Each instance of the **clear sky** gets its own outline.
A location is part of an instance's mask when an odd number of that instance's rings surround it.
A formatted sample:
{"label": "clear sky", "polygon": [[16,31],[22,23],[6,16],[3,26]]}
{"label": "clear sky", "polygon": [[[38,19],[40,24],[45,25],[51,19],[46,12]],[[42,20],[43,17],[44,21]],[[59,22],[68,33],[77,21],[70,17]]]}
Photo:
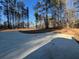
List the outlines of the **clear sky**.
{"label": "clear sky", "polygon": [[29,17],[31,18],[29,18],[31,22],[35,22],[34,11],[34,7],[38,0],[24,0],[24,3],[27,4],[25,5],[29,7]]}
{"label": "clear sky", "polygon": [[[29,20],[34,23],[35,21],[34,13],[34,9],[33,9],[38,0],[23,0],[27,8],[28,5],[29,9],[29,18],[30,16]],[[73,4],[72,1],[73,0],[68,0],[67,3],[67,7],[69,8],[73,8],[73,5],[71,4]],[[3,16],[3,18],[4,18],[4,17]]]}
{"label": "clear sky", "polygon": [[[36,3],[38,0],[24,0],[24,1],[27,7],[28,6],[30,10],[30,21],[33,21],[34,23],[35,19],[34,14],[34,9],[33,8]],[[73,8],[73,2],[72,1],[74,0],[67,0],[67,7],[70,8],[68,9]]]}

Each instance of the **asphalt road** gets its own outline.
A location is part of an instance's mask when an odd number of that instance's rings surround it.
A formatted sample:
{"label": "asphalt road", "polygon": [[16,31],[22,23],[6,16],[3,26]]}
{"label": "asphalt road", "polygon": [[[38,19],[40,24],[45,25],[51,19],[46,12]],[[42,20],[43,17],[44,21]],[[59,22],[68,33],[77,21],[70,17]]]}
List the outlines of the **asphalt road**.
{"label": "asphalt road", "polygon": [[[57,39],[63,38],[67,40],[73,41],[73,40],[72,37],[72,36],[61,34],[59,34],[51,32],[46,33],[32,34],[25,34],[18,32],[0,32],[0,59],[47,59],[45,58],[50,59],[52,59],[54,55],[52,52],[50,55],[50,52],[55,51],[53,50],[57,50],[55,46],[58,45],[59,45],[59,49],[61,46],[65,46],[66,45],[67,46],[70,44],[63,44],[64,45],[61,44],[62,42],[66,42],[63,40],[64,41],[60,40],[58,41]],[[74,40],[73,45],[74,44],[74,47],[76,43],[76,46],[77,45],[78,45]],[[56,43],[52,40],[57,40],[57,43]],[[56,55],[56,51],[54,52],[56,56],[57,57],[58,55],[57,56],[58,52]],[[71,46],[72,44],[70,42]],[[58,59],[56,58],[54,58],[54,59]],[[60,57],[62,56],[61,54]],[[61,43],[58,43],[60,42],[61,42]],[[52,45],[53,44],[55,45]],[[75,44],[74,43],[75,42],[75,43]]]}

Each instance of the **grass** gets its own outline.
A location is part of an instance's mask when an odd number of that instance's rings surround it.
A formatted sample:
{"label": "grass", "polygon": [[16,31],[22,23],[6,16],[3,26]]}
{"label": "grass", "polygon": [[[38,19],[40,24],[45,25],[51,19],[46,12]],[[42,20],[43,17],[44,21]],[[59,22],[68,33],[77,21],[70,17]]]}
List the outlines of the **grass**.
{"label": "grass", "polygon": [[9,32],[20,31],[27,31],[30,30],[28,31],[34,30],[36,29],[28,28],[17,28],[15,29],[8,29],[0,30],[0,32]]}
{"label": "grass", "polygon": [[78,41],[79,41],[79,29],[77,28],[63,28],[65,29],[57,30],[54,32],[59,32],[59,33],[71,35]]}
{"label": "grass", "polygon": [[58,28],[54,29],[52,28],[46,29],[42,29],[36,30],[31,28],[27,29],[29,28],[21,28],[17,29],[13,29],[1,30],[1,32],[10,32],[19,31],[19,32],[27,34],[27,33],[30,34],[43,33],[49,32],[53,32],[65,34],[72,35],[78,42],[79,40],[79,29],[77,28],[70,28],[58,29],[60,28],[56,29]]}

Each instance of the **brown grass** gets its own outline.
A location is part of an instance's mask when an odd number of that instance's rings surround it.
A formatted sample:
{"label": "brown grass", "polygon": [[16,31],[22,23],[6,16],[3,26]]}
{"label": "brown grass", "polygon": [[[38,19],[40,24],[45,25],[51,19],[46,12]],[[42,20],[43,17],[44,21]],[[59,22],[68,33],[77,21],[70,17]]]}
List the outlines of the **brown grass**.
{"label": "brown grass", "polygon": [[[55,31],[51,30],[54,32],[58,32],[59,33],[71,35],[78,41],[79,41],[79,29],[75,28],[63,28],[65,29],[60,29]],[[2,32],[7,32],[20,31],[34,31],[35,33],[35,29],[29,28],[30,29],[26,28],[22,28],[18,29],[10,29],[0,31]]]}
{"label": "brown grass", "polygon": [[57,30],[55,31],[63,34],[65,34],[72,35],[78,42],[79,40],[79,29],[73,28],[66,28],[61,30]]}
{"label": "brown grass", "polygon": [[9,32],[20,31],[24,31],[33,30],[35,29],[29,28],[18,28],[14,29],[11,29],[1,30],[1,32]]}

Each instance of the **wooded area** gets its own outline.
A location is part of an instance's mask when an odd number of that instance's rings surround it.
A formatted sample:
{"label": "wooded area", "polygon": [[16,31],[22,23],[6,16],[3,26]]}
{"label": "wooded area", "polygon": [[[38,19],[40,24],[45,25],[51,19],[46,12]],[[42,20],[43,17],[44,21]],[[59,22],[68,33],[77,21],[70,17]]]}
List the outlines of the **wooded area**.
{"label": "wooded area", "polygon": [[[32,27],[36,27],[36,29],[41,29],[56,28],[61,28],[68,27],[75,28],[73,27],[78,28],[79,26],[79,17],[78,19],[79,15],[78,16],[79,12],[79,1],[77,0],[73,1],[73,4],[74,8],[68,9],[66,6],[67,3],[66,2],[67,0],[62,1],[64,0],[39,0],[35,5],[33,8],[35,10],[35,14],[34,15],[36,19],[35,21],[35,25]],[[1,10],[0,15],[1,16],[3,15],[1,14],[2,12],[5,17],[6,15],[7,21],[5,21],[2,25],[1,23],[2,19],[0,16],[0,28],[12,28],[10,29],[19,28],[29,28],[31,23],[32,26],[32,24],[29,20],[30,17],[29,16],[30,11],[29,10],[29,6],[27,7],[25,6],[24,1],[20,0],[0,0],[0,12]],[[24,21],[27,20],[27,23]]]}

